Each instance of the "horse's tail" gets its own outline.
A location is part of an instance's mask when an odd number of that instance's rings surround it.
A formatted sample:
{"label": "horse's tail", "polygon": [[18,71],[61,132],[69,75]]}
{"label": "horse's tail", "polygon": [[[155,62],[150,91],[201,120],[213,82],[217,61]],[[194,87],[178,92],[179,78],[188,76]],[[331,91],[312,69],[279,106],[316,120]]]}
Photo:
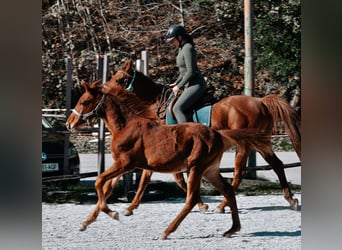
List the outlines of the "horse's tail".
{"label": "horse's tail", "polygon": [[273,121],[273,129],[277,128],[278,122],[282,121],[285,127],[285,129],[291,140],[293,144],[295,150],[299,158],[301,157],[301,140],[300,123],[300,119],[294,109],[289,105],[287,101],[280,97],[276,95],[268,95],[260,99],[263,104],[268,108],[269,112],[272,117]]}
{"label": "horse's tail", "polygon": [[254,128],[243,128],[241,129],[223,129],[217,130],[224,138],[224,146],[225,150],[229,149],[234,144],[239,152],[244,152],[252,150],[256,150],[262,154],[267,153],[271,153],[272,151],[270,142],[272,137],[267,133],[262,130]]}

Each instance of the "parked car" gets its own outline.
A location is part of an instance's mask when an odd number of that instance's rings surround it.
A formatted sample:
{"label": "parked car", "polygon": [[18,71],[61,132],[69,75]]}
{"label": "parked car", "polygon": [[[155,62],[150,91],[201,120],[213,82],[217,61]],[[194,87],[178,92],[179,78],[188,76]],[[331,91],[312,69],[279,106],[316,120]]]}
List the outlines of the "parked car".
{"label": "parked car", "polygon": [[67,153],[68,161],[68,165],[65,169],[64,164],[64,158],[65,136],[66,128],[64,131],[60,131],[56,130],[46,118],[42,117],[42,176],[44,181],[44,177],[61,176],[67,177],[66,176],[79,178],[80,161],[78,152],[76,148],[73,143],[69,142],[69,147]]}

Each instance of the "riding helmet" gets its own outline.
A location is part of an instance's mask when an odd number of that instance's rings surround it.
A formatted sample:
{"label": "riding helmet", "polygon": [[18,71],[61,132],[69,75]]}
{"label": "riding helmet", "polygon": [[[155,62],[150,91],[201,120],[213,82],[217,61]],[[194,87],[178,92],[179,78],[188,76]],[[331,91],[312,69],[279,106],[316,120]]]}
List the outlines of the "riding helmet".
{"label": "riding helmet", "polygon": [[176,37],[180,35],[182,36],[186,35],[186,32],[184,27],[180,25],[171,25],[168,30],[166,36],[166,41],[169,42],[175,38]]}

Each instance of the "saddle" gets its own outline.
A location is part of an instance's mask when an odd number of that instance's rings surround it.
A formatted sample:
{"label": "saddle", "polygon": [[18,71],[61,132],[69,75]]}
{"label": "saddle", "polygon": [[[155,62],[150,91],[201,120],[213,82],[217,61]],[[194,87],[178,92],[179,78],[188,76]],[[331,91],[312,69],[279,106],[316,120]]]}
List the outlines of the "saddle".
{"label": "saddle", "polygon": [[194,108],[195,110],[204,106],[212,105],[218,101],[214,96],[215,90],[216,89],[212,86],[208,86],[205,93],[199,100],[197,104],[195,104]]}

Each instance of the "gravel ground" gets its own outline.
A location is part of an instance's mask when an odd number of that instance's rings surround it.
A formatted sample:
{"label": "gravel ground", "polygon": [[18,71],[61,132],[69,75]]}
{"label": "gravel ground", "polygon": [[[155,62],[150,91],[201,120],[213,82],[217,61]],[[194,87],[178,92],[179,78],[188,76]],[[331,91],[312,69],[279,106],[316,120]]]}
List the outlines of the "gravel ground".
{"label": "gravel ground", "polygon": [[[221,200],[221,196],[204,197],[204,201],[209,204],[209,211],[204,214],[200,214],[197,207],[187,216],[174,233],[170,234],[167,240],[161,240],[160,236],[163,231],[183,207],[184,199],[180,198],[153,202],[142,203],[132,217],[126,217],[121,213],[128,204],[124,203],[109,204],[110,208],[120,213],[120,221],[111,220],[105,213],[100,213],[98,219],[83,232],[78,231],[79,225],[88,215],[93,208],[93,204],[78,205],[74,204],[42,204],[42,249],[130,249],[134,250],[141,249],[265,249],[289,250],[294,249],[301,249],[301,211],[292,211],[281,195],[245,196],[237,194],[237,199],[242,229],[231,238],[226,238],[221,235],[231,227],[231,217],[228,210],[225,214],[213,214],[213,210]],[[301,205],[301,194],[296,192],[295,196]]]}

